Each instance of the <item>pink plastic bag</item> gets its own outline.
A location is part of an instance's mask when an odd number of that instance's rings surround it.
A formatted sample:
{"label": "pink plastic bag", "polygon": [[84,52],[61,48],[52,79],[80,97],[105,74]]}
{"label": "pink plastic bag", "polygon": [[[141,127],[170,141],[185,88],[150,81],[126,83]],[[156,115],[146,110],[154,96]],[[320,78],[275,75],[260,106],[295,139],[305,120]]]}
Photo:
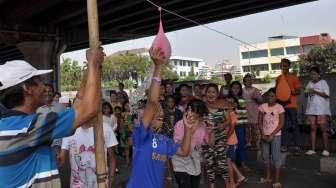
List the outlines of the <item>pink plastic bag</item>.
{"label": "pink plastic bag", "polygon": [[159,7],[160,15],[160,21],[159,30],[152,44],[151,48],[156,49],[160,48],[162,52],[163,52],[165,56],[165,60],[169,60],[169,59],[171,55],[171,46],[169,41],[164,32],[163,26],[162,23],[161,10]]}

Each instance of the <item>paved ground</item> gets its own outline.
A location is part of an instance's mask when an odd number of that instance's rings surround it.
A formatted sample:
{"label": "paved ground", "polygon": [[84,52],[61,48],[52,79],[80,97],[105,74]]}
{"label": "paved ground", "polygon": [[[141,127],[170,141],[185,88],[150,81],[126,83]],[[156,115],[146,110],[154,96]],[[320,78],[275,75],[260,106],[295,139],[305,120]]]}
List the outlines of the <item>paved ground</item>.
{"label": "paved ground", "polygon": [[[303,155],[295,156],[290,153],[283,155],[286,156],[286,165],[282,171],[282,182],[283,188],[336,188],[336,175],[326,174],[319,172],[319,162],[320,156],[310,157]],[[262,163],[256,160],[256,152],[249,152],[249,159],[248,164],[251,168],[252,171],[247,175],[249,180],[246,184],[239,186],[242,188],[268,188],[273,186],[270,184],[260,184],[259,181],[260,177],[264,174],[263,167]],[[129,170],[126,170],[127,168],[123,166],[121,171],[117,178],[115,187],[120,188],[124,188],[123,184],[127,181]],[[166,181],[166,188],[177,188],[176,184],[170,181]],[[219,178],[217,187],[223,187],[223,183]],[[200,188],[206,188],[208,187],[207,183],[203,183]]]}
{"label": "paved ground", "polygon": [[[319,172],[320,168],[320,155],[312,156],[306,156],[303,154],[296,156],[293,155],[289,152],[288,154],[284,154],[283,157],[286,160],[284,168],[282,170],[282,176],[281,181],[283,185],[283,188],[336,188],[336,174],[333,175]],[[257,153],[254,151],[248,151],[248,164],[252,171],[251,173],[247,174],[248,178],[248,182],[240,187],[243,188],[270,188],[272,184],[262,184],[258,183],[259,179],[263,176],[264,172],[262,162],[257,160]],[[129,176],[129,168],[124,165],[125,164],[122,159],[118,159],[118,167],[120,170],[120,172],[116,178],[114,188],[124,188],[126,183]],[[166,181],[166,185],[165,188],[177,188],[173,181]],[[333,147],[332,152],[336,153],[336,139],[330,141],[330,145]],[[306,144],[305,145],[305,149],[309,149],[307,147],[309,142],[307,136],[304,138]],[[64,177],[69,177],[68,172],[70,171],[66,170],[67,172],[60,174]],[[223,188],[223,184],[221,180],[218,180],[218,187]],[[200,188],[207,188],[209,184],[203,183]],[[330,157],[336,158],[336,156],[334,155]],[[67,186],[62,186],[63,188],[67,188]],[[318,148],[322,148],[319,145]]]}

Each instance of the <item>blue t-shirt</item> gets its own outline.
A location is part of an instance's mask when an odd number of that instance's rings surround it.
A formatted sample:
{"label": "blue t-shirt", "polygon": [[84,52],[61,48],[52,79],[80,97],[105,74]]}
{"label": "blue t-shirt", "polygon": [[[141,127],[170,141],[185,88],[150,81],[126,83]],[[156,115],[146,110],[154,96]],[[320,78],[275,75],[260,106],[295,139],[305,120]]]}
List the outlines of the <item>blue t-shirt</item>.
{"label": "blue t-shirt", "polygon": [[176,143],[171,139],[163,135],[159,134],[153,133],[152,129],[144,127],[143,122],[139,122],[141,123],[133,128],[133,166],[131,175],[128,183],[127,188],[159,188],[163,187],[164,174],[165,164],[168,158],[175,155],[180,145]]}
{"label": "blue t-shirt", "polygon": [[72,131],[72,126],[75,114],[74,109],[69,109],[59,113],[52,112],[43,114],[26,114],[14,111],[10,111],[6,114],[2,114],[0,117],[0,187],[3,188],[30,187],[34,185],[45,187],[55,187],[60,186],[55,154],[50,145],[52,140],[70,135]]}

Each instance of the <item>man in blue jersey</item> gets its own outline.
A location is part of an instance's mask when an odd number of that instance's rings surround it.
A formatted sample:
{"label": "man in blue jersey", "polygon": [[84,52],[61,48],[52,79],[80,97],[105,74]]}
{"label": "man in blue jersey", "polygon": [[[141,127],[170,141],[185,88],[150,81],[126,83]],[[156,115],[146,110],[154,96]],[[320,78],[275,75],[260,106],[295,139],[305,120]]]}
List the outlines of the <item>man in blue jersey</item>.
{"label": "man in blue jersey", "polygon": [[36,109],[44,104],[44,91],[45,87],[40,76],[53,70],[38,70],[25,61],[17,60],[9,61],[4,64],[0,65],[0,101],[7,110],[1,113],[0,120],[0,188],[33,187],[33,188],[42,187],[59,188],[60,184],[55,155],[50,146],[53,140],[70,135],[78,127],[94,117],[99,107],[100,99],[97,94],[100,90],[100,84],[99,75],[104,55],[103,51],[99,48],[87,50],[88,67],[86,83],[83,94],[77,101],[74,107],[61,112],[35,113]]}
{"label": "man in blue jersey", "polygon": [[163,123],[163,111],[159,101],[161,80],[160,77],[160,73],[162,68],[166,62],[164,55],[160,50],[155,50],[151,49],[150,52],[151,57],[155,65],[154,72],[150,88],[148,101],[144,111],[143,117],[139,124],[134,127],[132,139],[133,139],[133,160],[131,176],[127,186],[129,188],[158,188],[163,187],[164,172],[166,161],[175,154],[183,156],[189,155],[191,135],[194,130],[195,119],[193,114],[189,112],[184,116],[185,130],[184,138],[181,146],[177,144],[171,139],[163,135],[158,133]]}

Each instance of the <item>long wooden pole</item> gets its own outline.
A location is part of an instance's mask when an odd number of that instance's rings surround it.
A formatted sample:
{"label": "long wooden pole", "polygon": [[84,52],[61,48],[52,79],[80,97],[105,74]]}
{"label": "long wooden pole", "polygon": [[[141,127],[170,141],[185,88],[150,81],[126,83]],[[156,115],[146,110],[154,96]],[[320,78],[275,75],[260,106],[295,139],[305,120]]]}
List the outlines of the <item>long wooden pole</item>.
{"label": "long wooden pole", "polygon": [[[101,106],[100,104],[94,127],[95,156],[96,164],[96,170],[98,186],[100,188],[106,188],[107,186],[107,173],[105,155],[104,142],[104,138],[102,120]],[[99,24],[98,17],[97,0],[87,0],[88,25],[89,33],[89,42],[90,48],[95,48],[99,46],[100,45],[99,40]],[[101,88],[97,94],[98,95],[100,99],[101,97]],[[101,74],[97,75],[101,79]]]}

